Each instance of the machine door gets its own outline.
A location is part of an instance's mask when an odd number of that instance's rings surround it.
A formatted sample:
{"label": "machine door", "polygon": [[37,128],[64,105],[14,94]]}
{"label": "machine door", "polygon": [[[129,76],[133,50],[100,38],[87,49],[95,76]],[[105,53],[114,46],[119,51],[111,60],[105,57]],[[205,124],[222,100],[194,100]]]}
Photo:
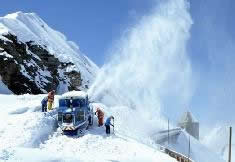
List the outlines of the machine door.
{"label": "machine door", "polygon": [[78,112],[77,110],[76,118],[76,122],[78,122],[85,121],[86,117],[85,119],[85,111],[83,110],[79,110]]}
{"label": "machine door", "polygon": [[65,107],[69,108],[74,107],[80,107],[80,100],[78,99],[60,99],[59,102],[59,107]]}

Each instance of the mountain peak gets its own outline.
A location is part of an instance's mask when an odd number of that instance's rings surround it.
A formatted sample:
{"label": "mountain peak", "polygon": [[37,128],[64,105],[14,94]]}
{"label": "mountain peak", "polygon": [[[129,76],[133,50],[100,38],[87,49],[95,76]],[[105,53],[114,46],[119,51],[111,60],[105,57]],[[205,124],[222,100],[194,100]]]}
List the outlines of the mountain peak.
{"label": "mountain peak", "polygon": [[[0,52],[2,58],[2,62],[0,63],[7,62],[8,58],[4,58],[9,55],[7,54],[21,58],[22,58],[24,54],[31,55],[31,53],[36,54],[40,59],[44,59],[45,55],[49,54],[56,64],[67,65],[64,70],[66,71],[64,75],[67,75],[75,71],[80,73],[76,75],[79,77],[81,73],[82,86],[89,85],[91,84],[99,68],[88,58],[80,51],[78,46],[73,41],[68,41],[65,35],[53,29],[46,24],[37,14],[33,13],[24,13],[20,11],[15,13],[9,14],[3,17],[0,17],[0,48],[3,48]],[[31,59],[30,63],[23,63],[21,70],[23,71],[27,64],[33,65],[34,63]],[[23,44],[21,51],[17,53],[16,46],[21,46]],[[42,66],[40,69],[43,71],[46,69]],[[59,71],[57,73],[61,78],[62,76]],[[27,73],[24,74],[29,78],[30,78]],[[11,46],[12,51],[9,51],[10,46]],[[48,76],[54,76],[53,74]],[[71,84],[71,78],[69,82]],[[45,91],[39,91],[42,92],[47,92]],[[7,44],[9,47],[6,47]],[[34,49],[37,48],[37,51]],[[34,66],[38,66],[39,64]],[[57,83],[59,82],[57,79]],[[20,52],[25,51],[22,53]],[[53,73],[53,71],[50,72]]]}
{"label": "mountain peak", "polygon": [[7,19],[18,20],[23,21],[25,19],[39,19],[37,20],[42,21],[39,16],[35,13],[34,12],[30,13],[25,13],[21,11],[16,11],[18,12],[8,14],[2,17],[0,17],[0,19]]}
{"label": "mountain peak", "polygon": [[4,17],[4,18],[13,19],[17,19],[17,17],[22,16],[24,16],[28,14],[33,14],[31,13],[24,13],[21,11],[16,11],[18,12],[8,14],[5,16]]}

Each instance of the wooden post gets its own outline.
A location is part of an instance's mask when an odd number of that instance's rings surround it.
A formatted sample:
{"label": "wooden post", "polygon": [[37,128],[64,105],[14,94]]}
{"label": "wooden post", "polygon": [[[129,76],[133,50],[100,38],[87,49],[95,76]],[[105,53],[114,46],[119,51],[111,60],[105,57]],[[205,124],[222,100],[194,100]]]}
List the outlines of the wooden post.
{"label": "wooden post", "polygon": [[190,134],[189,137],[189,141],[188,154],[188,162],[189,162],[190,156]]}
{"label": "wooden post", "polygon": [[169,146],[169,118],[168,120],[168,148]]}
{"label": "wooden post", "polygon": [[228,162],[231,162],[231,151],[232,137],[232,127],[230,127],[230,131],[229,140],[229,156],[228,154],[229,158],[228,156]]}
{"label": "wooden post", "polygon": [[115,134],[114,129],[114,117],[113,120],[113,134]]}

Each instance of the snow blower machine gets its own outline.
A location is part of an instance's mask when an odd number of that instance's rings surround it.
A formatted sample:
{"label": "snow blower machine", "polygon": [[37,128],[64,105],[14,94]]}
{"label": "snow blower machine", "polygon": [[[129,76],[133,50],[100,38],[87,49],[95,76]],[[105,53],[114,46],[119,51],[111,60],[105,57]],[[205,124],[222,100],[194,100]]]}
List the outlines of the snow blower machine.
{"label": "snow blower machine", "polygon": [[86,129],[93,125],[93,119],[94,115],[92,106],[89,106],[88,96],[86,92],[80,91],[72,91],[64,94],[62,96],[59,100],[59,104],[57,120],[58,120],[58,125],[61,129],[65,135],[75,135],[79,136],[83,135]]}

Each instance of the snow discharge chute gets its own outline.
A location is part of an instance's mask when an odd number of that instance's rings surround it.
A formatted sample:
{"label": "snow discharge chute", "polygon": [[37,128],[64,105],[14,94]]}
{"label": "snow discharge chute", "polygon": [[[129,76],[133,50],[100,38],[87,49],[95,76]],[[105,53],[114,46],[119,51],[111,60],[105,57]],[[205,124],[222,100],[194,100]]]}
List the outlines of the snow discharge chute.
{"label": "snow discharge chute", "polygon": [[[130,27],[127,33],[120,40],[113,49],[111,60],[103,66],[101,71],[89,92],[91,99],[96,101],[100,101],[108,106],[108,112],[116,117],[117,125],[119,131],[131,136],[141,139],[145,139],[153,131],[163,128],[167,128],[165,120],[161,112],[163,101],[173,96],[175,99],[167,102],[173,102],[177,100],[184,102],[188,101],[191,93],[189,84],[191,76],[191,68],[189,60],[186,54],[186,44],[190,34],[190,29],[192,22],[189,12],[189,3],[185,0],[168,0],[162,1],[160,5],[152,11],[150,15],[143,17],[134,27]],[[178,110],[172,110],[173,112]]]}

